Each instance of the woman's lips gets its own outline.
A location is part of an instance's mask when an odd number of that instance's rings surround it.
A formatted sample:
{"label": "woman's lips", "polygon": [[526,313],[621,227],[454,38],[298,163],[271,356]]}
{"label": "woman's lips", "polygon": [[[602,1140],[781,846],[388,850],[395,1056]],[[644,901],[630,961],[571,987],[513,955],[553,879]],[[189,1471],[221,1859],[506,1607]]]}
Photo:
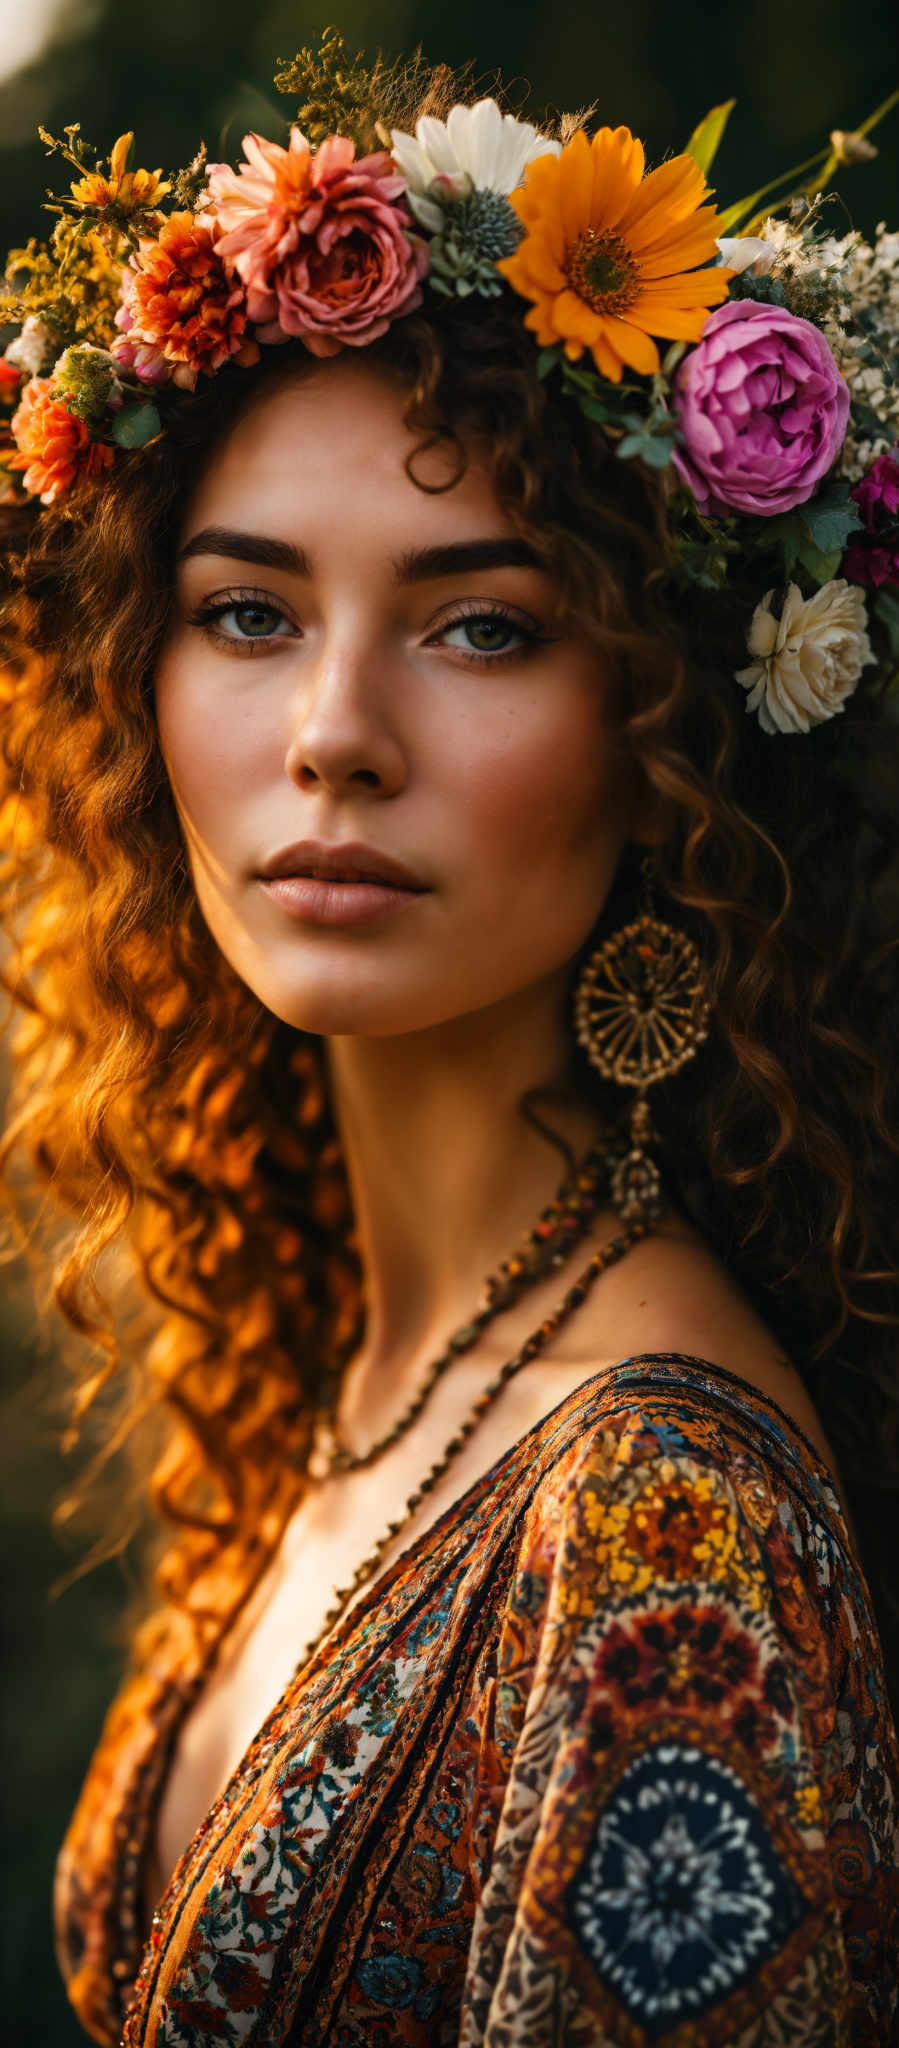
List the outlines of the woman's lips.
{"label": "woman's lips", "polygon": [[268,894],[275,898],[287,913],[299,921],[314,924],[347,925],[366,921],[380,915],[396,911],[411,904],[429,891],[408,889],[380,882],[340,882],[297,875],[263,880],[261,885]]}

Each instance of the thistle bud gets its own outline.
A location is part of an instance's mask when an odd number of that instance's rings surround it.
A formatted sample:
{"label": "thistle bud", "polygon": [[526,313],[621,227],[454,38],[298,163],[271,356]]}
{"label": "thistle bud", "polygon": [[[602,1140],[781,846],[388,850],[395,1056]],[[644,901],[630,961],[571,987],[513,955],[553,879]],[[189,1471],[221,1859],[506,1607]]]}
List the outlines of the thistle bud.
{"label": "thistle bud", "polygon": [[120,411],[124,400],[124,391],[118,375],[118,364],[109,351],[86,343],[70,345],[59,358],[52,372],[52,396],[63,399],[69,411],[89,424],[96,424],[105,413]]}

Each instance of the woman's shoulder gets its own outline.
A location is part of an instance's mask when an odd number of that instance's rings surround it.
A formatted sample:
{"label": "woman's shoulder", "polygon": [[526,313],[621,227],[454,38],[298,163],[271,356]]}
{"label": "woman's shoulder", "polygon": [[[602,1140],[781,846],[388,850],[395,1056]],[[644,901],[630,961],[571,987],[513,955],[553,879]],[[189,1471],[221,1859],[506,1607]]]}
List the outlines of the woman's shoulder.
{"label": "woman's shoulder", "polygon": [[652,1233],[631,1249],[626,1258],[606,1271],[587,1308],[582,1329],[592,1361],[597,1367],[635,1357],[681,1355],[724,1369],[782,1410],[807,1438],[830,1473],[844,1514],[850,1516],[837,1458],[801,1374],[719,1257],[684,1215],[671,1211]]}

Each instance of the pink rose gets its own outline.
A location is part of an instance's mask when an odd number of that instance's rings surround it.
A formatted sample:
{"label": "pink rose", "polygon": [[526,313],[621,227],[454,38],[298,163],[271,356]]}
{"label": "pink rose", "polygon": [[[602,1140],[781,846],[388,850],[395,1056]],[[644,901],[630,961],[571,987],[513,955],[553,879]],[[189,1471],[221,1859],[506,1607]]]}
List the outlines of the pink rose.
{"label": "pink rose", "polygon": [[868,533],[855,535],[849,540],[843,572],[853,582],[878,586],[885,583],[899,586],[899,448],[880,455],[865,476],[851,489],[850,495],[860,509]]}
{"label": "pink rose", "polygon": [[820,329],[781,306],[749,300],[729,301],[710,314],[698,344],[684,357],[676,379],[674,404],[687,445],[674,451],[672,460],[703,510],[720,517],[732,511],[771,516],[809,500],[822,476],[832,467],[845,435],[850,403],[848,386]]}
{"label": "pink rose", "polygon": [[299,336],[314,355],[331,356],[344,345],[363,346],[385,332],[392,319],[421,305],[420,279],[428,267],[427,244],[408,232],[414,225],[411,215],[397,202],[406,188],[386,149],[356,160],[353,141],[332,135],[313,154],[299,128],[291,129],[288,150],[253,133],[244,138],[245,161],[235,173],[226,165],[210,166],[209,187],[217,254],[241,276],[247,291],[247,311],[263,343]]}

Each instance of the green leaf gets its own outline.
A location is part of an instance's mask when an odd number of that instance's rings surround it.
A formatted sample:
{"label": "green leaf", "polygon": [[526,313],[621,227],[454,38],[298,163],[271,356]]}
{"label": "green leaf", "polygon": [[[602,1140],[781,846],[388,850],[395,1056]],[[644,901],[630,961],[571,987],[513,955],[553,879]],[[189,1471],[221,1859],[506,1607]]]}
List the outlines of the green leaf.
{"label": "green leaf", "polygon": [[124,406],[116,416],[112,428],[112,440],[120,446],[130,449],[138,449],[143,447],[163,430],[157,407],[151,402],[139,401],[132,404]]}
{"label": "green leaf", "polygon": [[596,395],[600,388],[598,377],[593,369],[586,370],[578,368],[566,358],[562,365],[564,379],[566,383],[584,390],[590,394]]}
{"label": "green leaf", "polygon": [[585,417],[599,424],[608,425],[612,420],[614,416],[602,402],[584,393],[576,393],[578,407]]}
{"label": "green leaf", "polygon": [[849,496],[850,484],[845,478],[830,477],[813,499],[805,502],[798,510],[805,532],[816,547],[826,553],[843,548],[847,538],[863,524],[857,505]]}
{"label": "green leaf", "polygon": [[620,459],[640,458],[650,466],[660,468],[666,466],[671,459],[672,447],[671,437],[644,433],[633,433],[625,436],[617,445],[616,454]]}
{"label": "green leaf", "polygon": [[643,458],[651,467],[662,468],[668,466],[671,462],[674,444],[674,437],[656,435],[650,440],[645,449]]}
{"label": "green leaf", "polygon": [[818,583],[823,586],[835,576],[844,552],[840,547],[828,552],[823,552],[811,541],[805,540],[799,550],[798,560],[801,564]]}
{"label": "green leaf", "polygon": [[561,344],[540,348],[537,358],[537,376],[541,381],[546,379],[558,362],[562,353]]}
{"label": "green leaf", "polygon": [[736,103],[734,98],[713,107],[694,130],[683,152],[691,155],[703,171],[707,173],[716,154],[731,112]]}

